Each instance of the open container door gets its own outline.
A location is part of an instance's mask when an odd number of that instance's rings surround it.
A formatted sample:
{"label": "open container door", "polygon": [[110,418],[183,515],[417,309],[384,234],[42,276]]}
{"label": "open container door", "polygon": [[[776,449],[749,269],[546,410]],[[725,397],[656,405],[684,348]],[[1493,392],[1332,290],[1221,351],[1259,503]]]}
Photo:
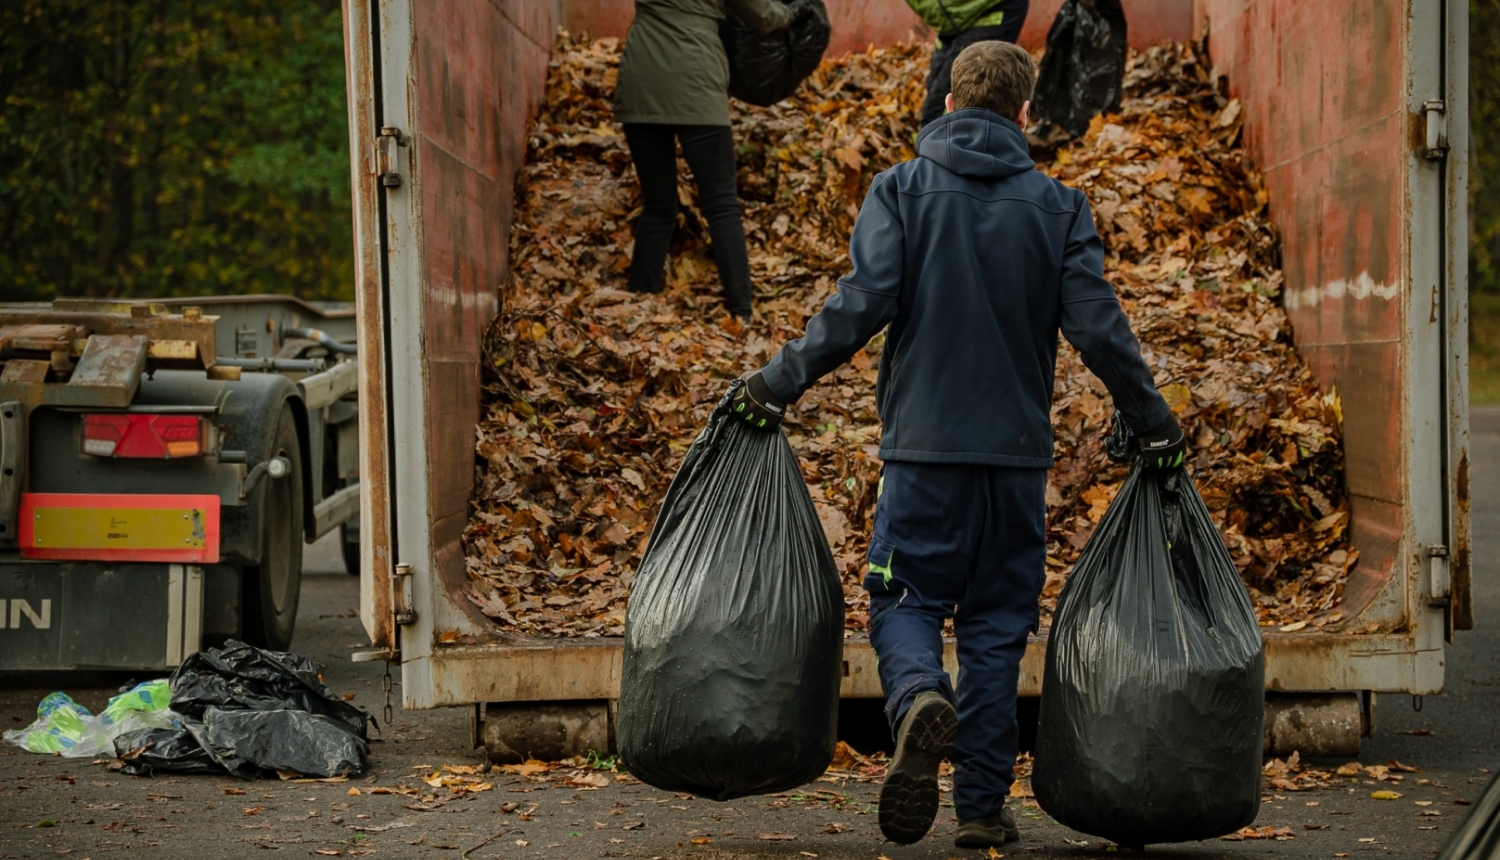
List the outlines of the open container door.
{"label": "open container door", "polygon": [[1281,228],[1287,309],[1297,346],[1325,390],[1336,387],[1341,396],[1351,535],[1361,557],[1344,590],[1343,604],[1357,634],[1267,635],[1267,689],[1438,692],[1443,684],[1443,639],[1449,623],[1467,625],[1467,411],[1464,216],[1466,153],[1461,134],[1443,134],[1443,117],[1465,116],[1467,19],[1464,0],[1351,0],[1310,4],[1298,0],[1195,0],[1195,12],[1217,73],[1244,105],[1246,144],[1265,176],[1272,217]]}
{"label": "open container door", "polygon": [[462,541],[473,478],[483,333],[497,312],[499,292],[506,275],[514,177],[524,155],[524,129],[543,94],[556,13],[553,4],[514,0],[347,0],[344,7],[356,237],[357,307],[362,342],[381,346],[360,351],[361,430],[363,437],[361,619],[378,650],[370,656],[401,659],[405,707],[447,704],[434,694],[433,649],[438,640],[451,643],[490,628],[478,610],[460,597],[466,578]]}

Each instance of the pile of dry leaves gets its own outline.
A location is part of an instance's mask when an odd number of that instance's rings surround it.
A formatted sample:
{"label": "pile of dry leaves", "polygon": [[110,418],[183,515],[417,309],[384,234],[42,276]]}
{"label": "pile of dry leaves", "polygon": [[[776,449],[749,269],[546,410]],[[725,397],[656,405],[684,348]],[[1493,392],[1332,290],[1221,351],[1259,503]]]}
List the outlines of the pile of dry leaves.
{"label": "pile of dry leaves", "polygon": [[[562,35],[554,50],[546,105],[530,136],[511,238],[512,279],[488,338],[474,508],[466,534],[471,600],[510,632],[556,636],[620,635],[626,597],[653,518],[681,456],[732,378],[767,361],[822,304],[847,266],[847,241],[859,204],[874,174],[913,155],[927,57],[925,45],[878,49],[826,62],[792,99],[768,109],[734,106],[740,184],[757,293],[755,321],[746,328],[725,315],[693,186],[685,180],[666,293],[648,297],[623,291],[639,194],[620,127],[610,117],[619,45]],[[1280,297],[1279,240],[1265,213],[1265,191],[1239,148],[1240,107],[1215,93],[1202,60],[1187,46],[1163,46],[1132,58],[1121,115],[1106,117],[1041,168],[1089,194],[1107,251],[1107,266],[1164,392],[1194,441],[1192,471],[1249,586],[1263,623],[1336,628],[1340,590],[1356,555],[1347,543],[1338,398],[1319,391],[1293,348]],[[806,394],[785,422],[845,581],[849,630],[862,630],[868,618],[860,581],[878,474],[879,425],[872,398],[880,338]],[[1068,571],[1125,475],[1101,447],[1111,411],[1106,391],[1066,345],[1060,354],[1054,411],[1058,461],[1048,489],[1049,545],[1044,624]]]}

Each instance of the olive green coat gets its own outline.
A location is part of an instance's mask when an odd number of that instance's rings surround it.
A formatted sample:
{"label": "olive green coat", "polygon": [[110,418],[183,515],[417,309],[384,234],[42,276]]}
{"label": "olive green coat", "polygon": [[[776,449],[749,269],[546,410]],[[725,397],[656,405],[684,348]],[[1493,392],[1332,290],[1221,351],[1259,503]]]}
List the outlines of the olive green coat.
{"label": "olive green coat", "polygon": [[615,101],[615,119],[623,123],[730,126],[728,107],[729,63],[718,31],[728,3],[746,24],[763,35],[788,26],[794,17],[791,8],[778,0],[636,0],[636,10],[620,65]]}

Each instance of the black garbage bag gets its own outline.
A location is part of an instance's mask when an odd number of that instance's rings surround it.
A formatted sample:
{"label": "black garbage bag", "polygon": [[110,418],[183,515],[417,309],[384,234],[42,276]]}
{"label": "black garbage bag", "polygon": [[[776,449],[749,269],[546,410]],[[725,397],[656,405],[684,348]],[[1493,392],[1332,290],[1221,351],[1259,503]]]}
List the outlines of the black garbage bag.
{"label": "black garbage bag", "polygon": [[224,710],[210,707],[205,714],[201,738],[204,748],[230,773],[241,773],[248,769],[264,771],[290,771],[317,777],[348,776],[362,772],[369,755],[369,745],[364,739],[349,731],[346,725],[330,717],[289,709],[265,711]]}
{"label": "black garbage bag", "polygon": [[115,753],[123,760],[125,773],[173,772],[230,774],[249,779],[277,771],[293,771],[315,777],[351,776],[363,771],[369,755],[367,730],[374,717],[345,701],[322,683],[320,665],[297,654],[266,650],[231,640],[223,648],[193,653],[173,672],[171,710],[182,716],[180,728],[146,730],[123,735],[115,741]]}
{"label": "black garbage bag", "polygon": [[1492,778],[1478,801],[1471,806],[1467,814],[1444,843],[1437,860],[1492,860],[1500,856],[1500,773]]}
{"label": "black garbage bag", "polygon": [[[1060,596],[1048,644],[1032,784],[1039,805],[1063,825],[1137,849],[1152,843],[1202,840],[1234,831],[1254,822],[1260,806],[1265,661],[1257,619],[1238,573],[1186,470],[1147,471],[1137,460],[1076,564]],[[1118,458],[1135,447],[1117,413],[1109,452]]]}
{"label": "black garbage bag", "polygon": [[1065,0],[1049,31],[1032,101],[1032,116],[1044,129],[1040,136],[1048,137],[1046,126],[1058,127],[1074,138],[1085,134],[1094,115],[1119,110],[1128,47],[1126,21],[1120,0]]}
{"label": "black garbage bag", "polygon": [[[193,774],[222,774],[226,769],[205,750],[199,738],[203,727],[200,721],[185,719],[182,728],[150,728],[124,734],[114,740],[115,753],[124,763],[123,772],[129,775],[149,775],[156,771]],[[237,774],[252,779],[259,771]]]}
{"label": "black garbage bag", "polygon": [[180,714],[201,719],[208,707],[215,706],[225,709],[271,710],[292,709],[333,718],[343,723],[361,738],[368,738],[368,725],[374,719],[364,710],[345,701],[322,683],[320,665],[294,653],[270,651],[230,639],[223,648],[194,652],[176,669],[170,679],[172,710]]}
{"label": "black garbage bag", "polygon": [[790,5],[796,14],[794,22],[786,28],[764,35],[757,34],[728,7],[720,31],[730,66],[729,94],[740,101],[759,106],[770,106],[791,96],[800,84],[817,68],[830,41],[831,28],[827,12],[822,0],[791,0]]}
{"label": "black garbage bag", "polygon": [[783,433],[754,430],[730,414],[728,400],[743,382],[736,380],[691,447],[669,489],[632,588],[627,610],[617,736],[620,757],[633,775],[658,788],[720,800],[791,789],[824,773],[834,754],[842,654],[843,599],[839,576],[797,461]]}

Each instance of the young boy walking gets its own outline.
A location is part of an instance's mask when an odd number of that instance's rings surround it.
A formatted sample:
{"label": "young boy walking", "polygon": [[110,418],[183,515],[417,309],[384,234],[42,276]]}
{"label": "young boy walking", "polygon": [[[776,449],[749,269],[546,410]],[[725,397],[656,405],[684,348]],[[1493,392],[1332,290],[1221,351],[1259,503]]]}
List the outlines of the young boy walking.
{"label": "young boy walking", "polygon": [[[952,759],[958,847],[999,846],[1018,837],[1014,820],[1006,807],[1017,748],[1016,698],[1020,659],[1038,620],[1038,597],[1044,580],[1046,471],[1054,460],[1050,416],[1059,330],[1080,352],[1089,369],[1102,379],[1153,466],[1178,467],[1186,451],[1183,434],[1156,386],[1102,266],[1102,248],[1085,195],[1035,170],[1023,134],[1036,70],[1027,52],[1011,44],[986,40],[966,48],[954,61],[947,114],[927,126],[917,139],[918,156],[875,177],[850,239],[851,271],[799,339],[790,342],[761,370],[748,375],[732,408],[755,427],[775,428],[785,408],[889,325],[875,390],[883,428],[880,456],[884,462],[864,585],[871,595],[870,634],[898,747],[880,794],[879,823],[894,843],[913,843],[929,832],[939,804],[937,773],[941,758]],[[954,619],[960,667],[957,694],[942,666],[942,625]]]}

